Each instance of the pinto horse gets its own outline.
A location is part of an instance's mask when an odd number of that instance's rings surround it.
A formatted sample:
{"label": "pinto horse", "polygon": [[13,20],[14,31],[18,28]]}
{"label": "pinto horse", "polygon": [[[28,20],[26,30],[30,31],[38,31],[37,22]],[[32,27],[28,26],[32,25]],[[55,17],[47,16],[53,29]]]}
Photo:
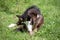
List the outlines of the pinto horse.
{"label": "pinto horse", "polygon": [[34,31],[38,31],[39,27],[43,24],[44,20],[44,18],[40,11],[38,7],[34,6],[29,7],[26,11],[25,11],[23,15],[19,16],[17,14],[17,16],[19,19],[20,20],[16,23],[18,24],[22,23],[20,22],[28,21],[28,23],[27,27],[30,34],[32,35]]}

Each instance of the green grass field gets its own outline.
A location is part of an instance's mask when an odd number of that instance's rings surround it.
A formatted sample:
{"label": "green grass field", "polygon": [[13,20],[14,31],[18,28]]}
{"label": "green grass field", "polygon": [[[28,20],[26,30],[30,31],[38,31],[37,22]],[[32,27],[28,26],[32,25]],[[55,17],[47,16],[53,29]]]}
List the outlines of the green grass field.
{"label": "green grass field", "polygon": [[[60,40],[60,0],[0,0],[0,40]],[[35,5],[39,7],[40,8],[42,15],[43,13],[44,19],[44,23],[41,27],[39,31],[36,33],[34,34],[36,35],[31,36],[26,32],[20,33],[22,32],[17,32],[13,31],[13,28],[8,28],[8,25],[12,23],[16,23],[18,19],[16,16],[18,14],[23,14],[26,9],[30,6],[32,5]]]}

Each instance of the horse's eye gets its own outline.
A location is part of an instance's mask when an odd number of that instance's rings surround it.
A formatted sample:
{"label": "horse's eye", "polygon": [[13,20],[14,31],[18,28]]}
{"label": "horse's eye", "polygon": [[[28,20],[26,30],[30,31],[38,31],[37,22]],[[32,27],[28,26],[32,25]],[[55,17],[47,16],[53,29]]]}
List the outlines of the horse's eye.
{"label": "horse's eye", "polygon": [[20,20],[23,20],[21,17]]}

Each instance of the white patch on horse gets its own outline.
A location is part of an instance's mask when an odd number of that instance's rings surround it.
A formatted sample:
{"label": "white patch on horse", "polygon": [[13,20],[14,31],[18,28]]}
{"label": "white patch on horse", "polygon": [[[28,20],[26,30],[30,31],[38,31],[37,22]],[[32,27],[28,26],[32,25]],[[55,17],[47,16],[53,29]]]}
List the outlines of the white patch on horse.
{"label": "white patch on horse", "polygon": [[26,26],[27,24],[28,31],[32,31],[32,27],[31,23],[30,25],[31,21],[26,21]]}
{"label": "white patch on horse", "polygon": [[11,24],[7,27],[11,27],[9,28],[14,27],[17,25],[15,24]]}
{"label": "white patch on horse", "polygon": [[41,15],[37,15],[37,19],[39,16]]}

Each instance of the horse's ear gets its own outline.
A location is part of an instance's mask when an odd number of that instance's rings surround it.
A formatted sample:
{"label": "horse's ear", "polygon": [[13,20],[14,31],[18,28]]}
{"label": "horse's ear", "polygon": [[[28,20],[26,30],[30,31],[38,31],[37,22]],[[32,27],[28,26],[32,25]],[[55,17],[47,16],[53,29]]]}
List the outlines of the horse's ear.
{"label": "horse's ear", "polygon": [[19,15],[15,15],[19,18],[21,16]]}

